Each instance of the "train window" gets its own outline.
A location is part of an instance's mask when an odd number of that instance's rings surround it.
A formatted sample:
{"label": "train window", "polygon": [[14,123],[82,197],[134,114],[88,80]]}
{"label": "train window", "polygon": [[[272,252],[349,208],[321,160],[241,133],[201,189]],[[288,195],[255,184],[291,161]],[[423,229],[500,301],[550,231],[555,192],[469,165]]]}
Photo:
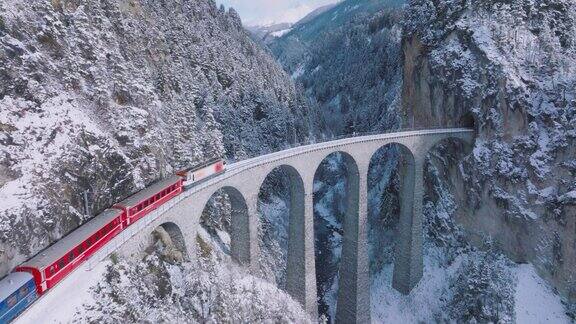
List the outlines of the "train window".
{"label": "train window", "polygon": [[19,294],[21,298],[26,296],[27,295],[29,291],[27,286],[25,285],[26,286],[22,286],[19,290]]}
{"label": "train window", "polygon": [[9,308],[11,308],[16,305],[16,304],[18,300],[16,295],[12,295],[14,296],[9,297],[7,301],[7,304]]}
{"label": "train window", "polygon": [[63,258],[59,260],[58,263],[58,268],[60,269],[64,268],[64,267],[66,263],[64,259],[65,258]]}
{"label": "train window", "polygon": [[49,268],[49,272],[51,276],[53,273],[54,275],[56,267],[53,265]]}
{"label": "train window", "polygon": [[69,254],[68,260],[70,261],[74,260],[75,256],[74,251],[71,251]]}

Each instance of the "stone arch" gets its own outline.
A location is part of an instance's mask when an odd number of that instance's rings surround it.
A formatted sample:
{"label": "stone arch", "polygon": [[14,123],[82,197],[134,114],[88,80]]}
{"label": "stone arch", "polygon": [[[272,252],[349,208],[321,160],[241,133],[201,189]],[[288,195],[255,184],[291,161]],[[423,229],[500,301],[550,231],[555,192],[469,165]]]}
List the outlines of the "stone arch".
{"label": "stone arch", "polygon": [[[422,248],[422,225],[421,216],[415,203],[415,193],[417,189],[417,167],[416,158],[411,149],[402,143],[393,142],[380,147],[372,156],[370,162],[370,170],[373,166],[373,163],[381,159],[383,154],[388,153],[390,159],[396,159],[397,163],[397,171],[399,183],[398,190],[398,215],[395,238],[396,242],[394,253],[394,268],[392,282],[393,287],[400,292],[407,294],[415,286],[422,276],[422,262],[421,258]],[[376,176],[371,173],[371,177]]]}
{"label": "stone arch", "polygon": [[[415,179],[415,158],[411,149],[401,143],[393,142],[382,146],[375,151],[371,157],[368,171],[367,186],[369,194],[378,197],[378,201],[368,201],[368,231],[369,251],[371,270],[375,272],[381,269],[377,267],[387,260],[395,260],[395,266],[393,276],[394,288],[406,290],[398,287],[406,285],[399,282],[409,281],[411,271],[399,264],[405,251],[411,247],[410,243],[402,245],[399,239],[401,235],[401,223],[410,226],[414,219],[413,214],[413,206]],[[409,263],[405,259],[404,264]]]}
{"label": "stone arch", "polygon": [[[287,208],[288,214],[286,218],[282,216],[272,222],[277,226],[271,240],[275,239],[283,253],[283,275],[276,279],[278,284],[283,288],[286,286],[287,290],[294,288],[295,278],[287,278],[288,275],[294,275],[294,271],[288,271],[299,267],[300,260],[297,250],[297,246],[302,243],[302,225],[304,221],[305,205],[305,190],[304,183],[300,174],[293,166],[284,164],[276,167],[268,173],[259,187],[259,201],[260,203],[270,197],[264,195],[267,189],[275,188],[277,193],[280,188],[280,193],[286,198],[288,203]],[[259,214],[263,217],[269,216],[259,208]],[[261,239],[264,240],[264,232]],[[287,284],[288,280],[292,283]],[[263,229],[263,225],[259,228]]]}
{"label": "stone arch", "polygon": [[188,258],[188,251],[186,245],[185,238],[179,226],[172,222],[166,222],[161,224],[155,228],[153,234],[158,241],[162,242],[165,248],[164,251],[164,255],[173,261],[177,262],[181,262]]}
{"label": "stone arch", "polygon": [[[365,244],[358,235],[361,221],[359,212],[360,194],[360,173],[358,164],[353,156],[346,152],[336,151],[326,155],[315,171],[314,180],[320,179],[320,171],[337,161],[343,165],[343,169],[339,170],[346,179],[343,192],[342,203],[335,202],[342,212],[341,229],[337,228],[339,224],[332,225],[336,228],[327,231],[321,227],[325,224],[318,214],[314,215],[316,241],[319,245],[316,249],[316,256],[321,267],[325,267],[330,257],[322,253],[322,244],[341,235],[342,237],[342,253],[339,267],[332,267],[330,272],[326,271],[318,272],[317,279],[319,283],[318,290],[320,294],[324,293],[324,288],[334,283],[326,280],[335,280],[335,274],[339,272],[338,293],[335,315],[322,298],[319,308],[322,313],[335,316],[337,322],[347,322],[356,317],[359,302],[358,295],[358,260],[359,254],[358,245]],[[320,202],[320,197],[315,197],[315,204]],[[329,195],[328,191],[333,189],[328,189],[325,193]]]}
{"label": "stone arch", "polygon": [[231,186],[225,186],[213,191],[209,199],[204,206],[204,210],[206,210],[212,199],[220,193],[226,194],[229,198],[231,208],[230,231],[230,254],[234,260],[243,265],[250,265],[253,260],[251,260],[252,256],[251,250],[250,219],[249,212],[246,200],[243,194],[237,189]]}

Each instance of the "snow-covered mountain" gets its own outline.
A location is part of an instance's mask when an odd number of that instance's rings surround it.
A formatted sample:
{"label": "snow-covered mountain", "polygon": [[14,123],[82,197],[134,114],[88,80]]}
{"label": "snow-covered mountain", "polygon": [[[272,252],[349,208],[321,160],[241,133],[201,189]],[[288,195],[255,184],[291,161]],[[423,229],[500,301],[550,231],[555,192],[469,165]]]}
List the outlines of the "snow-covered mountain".
{"label": "snow-covered mountain", "polygon": [[397,105],[401,85],[400,52],[402,1],[347,0],[329,8],[320,14],[300,22],[294,26],[290,32],[270,43],[270,48],[286,70],[303,90],[321,116],[323,133],[338,135],[362,131],[391,129],[397,123],[396,114],[391,112]]}
{"label": "snow-covered mountain", "polygon": [[0,2],[0,188],[0,276],[87,220],[83,206],[83,192],[88,190],[92,216],[155,180],[172,173],[177,169],[218,156],[239,159],[271,151],[303,139],[314,129],[313,116],[296,92],[293,83],[270,55],[251,40],[234,9],[224,13],[210,0],[196,0],[169,4],[159,1],[91,1],[80,3],[74,1],[13,0]]}
{"label": "snow-covered mountain", "polygon": [[252,35],[256,41],[262,42],[266,44],[274,40],[275,38],[280,37],[290,31],[293,25],[292,23],[278,23],[274,24],[259,26],[247,26],[246,28]]}
{"label": "snow-covered mountain", "polygon": [[311,21],[316,18],[316,17],[333,8],[337,5],[339,1],[334,3],[325,5],[317,8],[298,21],[295,25],[298,26],[305,24]]}
{"label": "snow-covered mountain", "polygon": [[245,28],[252,34],[256,41],[261,42],[268,44],[272,42],[277,38],[281,37],[291,31],[293,27],[296,27],[306,23],[337,5],[337,3],[333,3],[319,7],[311,12],[301,19],[295,23],[286,22],[280,23],[273,23],[264,25],[260,25],[248,26]]}

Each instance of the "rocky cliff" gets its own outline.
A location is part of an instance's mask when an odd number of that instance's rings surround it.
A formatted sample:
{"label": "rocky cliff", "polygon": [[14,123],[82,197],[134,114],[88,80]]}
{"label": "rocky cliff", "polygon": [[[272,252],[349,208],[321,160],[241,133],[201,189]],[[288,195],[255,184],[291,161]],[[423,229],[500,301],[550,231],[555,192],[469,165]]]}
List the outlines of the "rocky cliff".
{"label": "rocky cliff", "polygon": [[213,0],[175,1],[129,0],[80,1],[76,0],[7,0],[0,3],[0,197],[0,276],[90,218],[84,209],[83,192],[87,191],[91,216],[157,179],[170,174],[176,169],[219,156],[237,159],[270,151],[308,136],[313,117],[296,93],[290,79],[267,53],[251,41],[235,11],[217,8]]}
{"label": "rocky cliff", "polygon": [[[426,127],[443,126],[468,126],[477,129],[477,139],[471,155],[460,166],[450,167],[447,161],[459,153],[450,144],[441,148],[448,160],[433,159],[439,168],[436,178],[452,180],[445,185],[453,189],[457,206],[452,215],[465,230],[467,238],[481,246],[487,238],[517,262],[530,262],[566,297],[576,300],[576,171],[576,4],[572,1],[557,0],[553,1],[469,1],[413,0],[406,15],[402,46],[404,59],[403,111],[402,117],[406,126]],[[433,193],[428,189],[428,198],[441,199]]]}

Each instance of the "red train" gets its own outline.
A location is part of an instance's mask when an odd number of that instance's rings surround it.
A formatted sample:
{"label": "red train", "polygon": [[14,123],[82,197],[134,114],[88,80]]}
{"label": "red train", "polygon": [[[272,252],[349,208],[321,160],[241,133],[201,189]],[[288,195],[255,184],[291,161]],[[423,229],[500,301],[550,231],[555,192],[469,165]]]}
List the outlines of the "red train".
{"label": "red train", "polygon": [[164,180],[160,181],[128,198],[108,209],[34,257],[16,268],[14,272],[28,272],[33,276],[37,291],[40,295],[55,285],[124,229],[165,203],[180,194],[185,188],[218,174],[225,172],[225,161],[218,159],[202,165],[182,171],[176,175]]}

